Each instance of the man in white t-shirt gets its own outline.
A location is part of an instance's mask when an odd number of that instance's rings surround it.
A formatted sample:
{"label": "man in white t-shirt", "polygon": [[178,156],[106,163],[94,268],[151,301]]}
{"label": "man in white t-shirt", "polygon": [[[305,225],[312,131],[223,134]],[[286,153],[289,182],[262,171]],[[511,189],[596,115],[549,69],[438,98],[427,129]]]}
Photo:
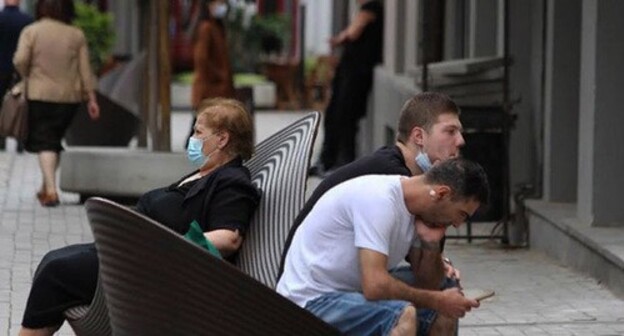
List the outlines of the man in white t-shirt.
{"label": "man in white t-shirt", "polygon": [[[462,159],[451,159],[435,166],[424,175],[409,178],[395,175],[367,175],[347,181],[333,188],[323,195],[296,232],[285,260],[284,272],[277,285],[278,292],[348,335],[412,335],[445,334],[455,334],[455,326],[447,323],[462,316],[473,307],[478,307],[478,301],[465,298],[457,288],[439,291],[444,274],[439,242],[443,237],[448,226],[459,226],[483,204],[487,202],[489,190],[486,174],[478,164]],[[393,277],[391,272],[407,254],[410,258],[415,283],[407,284]]]}

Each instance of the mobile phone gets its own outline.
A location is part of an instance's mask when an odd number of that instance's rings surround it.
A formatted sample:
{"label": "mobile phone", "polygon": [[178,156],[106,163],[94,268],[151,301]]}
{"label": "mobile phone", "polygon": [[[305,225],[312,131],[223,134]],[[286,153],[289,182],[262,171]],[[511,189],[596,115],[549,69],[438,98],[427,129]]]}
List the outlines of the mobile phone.
{"label": "mobile phone", "polygon": [[495,291],[491,290],[487,290],[474,297],[474,299],[480,302],[495,295]]}
{"label": "mobile phone", "polygon": [[480,302],[495,295],[495,291],[490,289],[484,290],[482,290],[478,289],[480,290],[466,290],[464,291],[464,295],[468,298],[470,298]]}

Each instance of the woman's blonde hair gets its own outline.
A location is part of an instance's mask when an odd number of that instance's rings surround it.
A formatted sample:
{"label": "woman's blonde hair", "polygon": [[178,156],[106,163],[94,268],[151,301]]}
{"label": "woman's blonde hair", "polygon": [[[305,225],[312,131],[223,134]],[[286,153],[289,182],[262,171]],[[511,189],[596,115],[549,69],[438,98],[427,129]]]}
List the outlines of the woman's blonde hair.
{"label": "woman's blonde hair", "polygon": [[198,116],[205,115],[205,126],[209,127],[217,132],[224,131],[230,133],[229,142],[225,150],[234,155],[240,155],[243,160],[248,160],[252,156],[254,149],[253,138],[253,123],[250,115],[242,103],[234,99],[218,98],[210,98],[200,102],[198,109]]}

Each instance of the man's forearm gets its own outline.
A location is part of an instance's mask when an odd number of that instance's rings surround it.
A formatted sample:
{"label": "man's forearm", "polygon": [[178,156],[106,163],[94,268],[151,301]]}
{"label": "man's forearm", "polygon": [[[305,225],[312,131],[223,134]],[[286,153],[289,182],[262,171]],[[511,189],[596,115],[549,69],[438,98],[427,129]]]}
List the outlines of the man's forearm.
{"label": "man's forearm", "polygon": [[385,295],[374,299],[383,300],[391,299],[408,301],[414,304],[418,308],[427,308],[435,310],[439,310],[439,296],[440,292],[426,289],[415,288],[399,280],[389,276],[386,281]]}
{"label": "man's forearm", "polygon": [[439,242],[421,242],[421,246],[418,248],[413,248],[410,254],[411,266],[416,279],[416,286],[420,288],[436,290],[440,289],[440,285],[442,282],[444,275],[444,267],[442,259],[440,246]]}

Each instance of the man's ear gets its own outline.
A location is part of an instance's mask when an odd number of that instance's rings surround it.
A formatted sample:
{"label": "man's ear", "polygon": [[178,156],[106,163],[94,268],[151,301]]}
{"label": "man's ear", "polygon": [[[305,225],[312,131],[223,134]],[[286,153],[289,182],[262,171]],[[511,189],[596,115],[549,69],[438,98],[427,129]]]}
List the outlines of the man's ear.
{"label": "man's ear", "polygon": [[418,126],[414,126],[411,131],[410,136],[410,140],[416,144],[417,145],[422,147],[424,143],[424,134],[425,130],[422,128]]}
{"label": "man's ear", "polygon": [[452,195],[452,192],[451,188],[445,185],[438,185],[433,187],[433,190],[435,190],[435,196],[436,194],[438,200],[441,200]]}

